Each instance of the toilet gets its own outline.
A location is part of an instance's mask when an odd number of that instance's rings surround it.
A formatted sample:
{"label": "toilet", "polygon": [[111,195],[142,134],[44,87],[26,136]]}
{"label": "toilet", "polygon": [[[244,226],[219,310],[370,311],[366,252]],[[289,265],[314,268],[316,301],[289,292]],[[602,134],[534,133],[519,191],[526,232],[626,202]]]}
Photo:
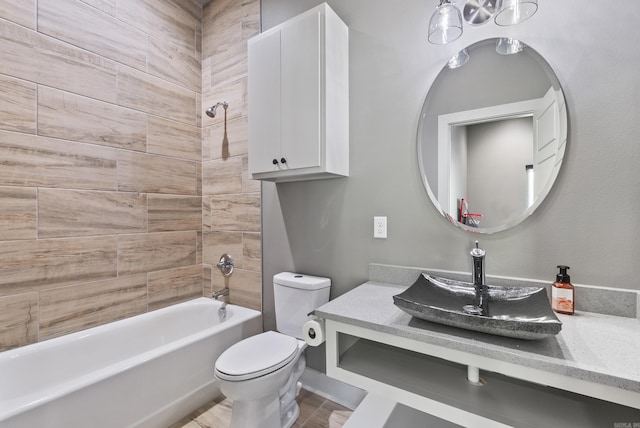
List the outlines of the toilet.
{"label": "toilet", "polygon": [[268,331],[245,339],[235,344],[223,352],[215,363],[215,376],[220,382],[220,388],[223,394],[232,401],[232,409],[231,428],[290,428],[298,417],[300,410],[295,400],[297,383],[305,368],[306,362],[303,352],[307,345],[303,339],[303,325],[310,318],[309,313],[329,300],[331,279],[288,272],[282,272],[273,277],[275,311],[277,331]]}

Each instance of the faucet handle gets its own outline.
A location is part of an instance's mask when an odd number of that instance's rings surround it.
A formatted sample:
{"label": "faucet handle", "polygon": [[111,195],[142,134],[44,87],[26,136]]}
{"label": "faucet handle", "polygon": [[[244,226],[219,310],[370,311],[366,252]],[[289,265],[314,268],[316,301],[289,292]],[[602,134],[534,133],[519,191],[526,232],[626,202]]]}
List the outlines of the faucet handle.
{"label": "faucet handle", "polygon": [[221,257],[217,265],[216,265],[220,270],[225,277],[230,277],[233,272],[234,268],[234,263],[232,258],[230,255],[225,253]]}
{"label": "faucet handle", "polygon": [[484,249],[479,248],[479,243],[476,239],[475,244],[475,248],[474,248],[471,250],[470,255],[475,258],[482,258],[484,257],[486,253]]}

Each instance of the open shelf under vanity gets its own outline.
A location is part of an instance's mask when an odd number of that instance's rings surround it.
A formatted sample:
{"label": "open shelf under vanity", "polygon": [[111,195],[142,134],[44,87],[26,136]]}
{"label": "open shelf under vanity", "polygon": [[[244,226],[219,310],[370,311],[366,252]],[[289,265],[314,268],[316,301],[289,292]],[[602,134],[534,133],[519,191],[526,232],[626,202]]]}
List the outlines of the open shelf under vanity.
{"label": "open shelf under vanity", "polygon": [[464,426],[527,427],[551,426],[558,427],[595,427],[612,426],[619,421],[637,421],[639,410],[575,393],[486,371],[481,372],[481,385],[472,384],[467,379],[467,366],[417,352],[338,332],[338,343],[342,343],[345,348],[340,350],[336,366],[332,368],[331,375],[360,387],[411,406],[442,419],[441,426],[455,426],[455,424],[445,424],[445,419]]}

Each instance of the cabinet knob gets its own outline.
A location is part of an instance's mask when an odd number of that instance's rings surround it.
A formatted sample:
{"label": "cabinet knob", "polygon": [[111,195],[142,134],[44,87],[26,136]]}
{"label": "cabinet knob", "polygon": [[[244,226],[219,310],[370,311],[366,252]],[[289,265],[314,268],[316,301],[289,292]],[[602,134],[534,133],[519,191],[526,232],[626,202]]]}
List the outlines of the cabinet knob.
{"label": "cabinet knob", "polygon": [[277,159],[273,159],[272,163],[275,165],[279,164],[278,163],[278,160]]}
{"label": "cabinet knob", "polygon": [[280,162],[283,164],[286,164],[286,159],[285,158],[281,158]]}

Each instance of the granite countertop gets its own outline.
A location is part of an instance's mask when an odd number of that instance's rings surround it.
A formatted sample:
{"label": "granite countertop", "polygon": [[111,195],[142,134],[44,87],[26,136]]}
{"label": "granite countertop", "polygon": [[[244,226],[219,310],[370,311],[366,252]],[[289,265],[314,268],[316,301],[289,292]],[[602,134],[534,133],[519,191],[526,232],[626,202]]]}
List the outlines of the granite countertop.
{"label": "granite countertop", "polygon": [[543,340],[531,341],[496,336],[437,324],[414,318],[394,305],[392,296],[405,290],[407,285],[394,285],[381,282],[369,281],[316,309],[315,314],[319,317],[448,348],[518,365],[640,393],[640,319],[577,311],[573,316],[557,314],[563,325],[560,334]]}

